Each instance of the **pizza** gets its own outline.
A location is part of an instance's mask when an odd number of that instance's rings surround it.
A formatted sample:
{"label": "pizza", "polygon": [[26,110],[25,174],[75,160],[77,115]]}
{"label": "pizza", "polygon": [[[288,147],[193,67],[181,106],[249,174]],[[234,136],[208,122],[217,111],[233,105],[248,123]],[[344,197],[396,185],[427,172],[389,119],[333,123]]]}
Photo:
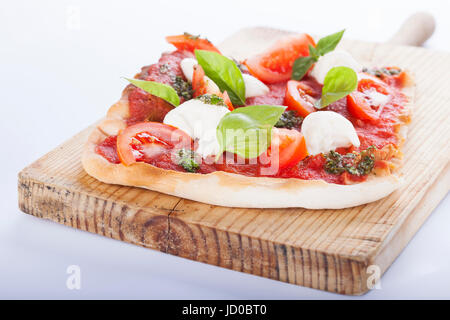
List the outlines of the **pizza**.
{"label": "pizza", "polygon": [[125,78],[128,82],[119,101],[110,107],[105,117],[93,129],[83,149],[82,164],[88,174],[105,183],[139,187],[209,204],[232,207],[263,208],[300,207],[314,209],[335,209],[355,206],[379,200],[396,190],[402,183],[401,165],[402,157],[401,149],[405,139],[410,116],[413,82],[410,73],[396,66],[364,66],[349,53],[337,47],[345,31],[341,31],[316,40],[307,34],[288,35],[257,54],[238,61],[224,54],[207,39],[187,33],[165,38],[176,48],[171,52],[164,52],[156,63],[144,67],[132,78]]}

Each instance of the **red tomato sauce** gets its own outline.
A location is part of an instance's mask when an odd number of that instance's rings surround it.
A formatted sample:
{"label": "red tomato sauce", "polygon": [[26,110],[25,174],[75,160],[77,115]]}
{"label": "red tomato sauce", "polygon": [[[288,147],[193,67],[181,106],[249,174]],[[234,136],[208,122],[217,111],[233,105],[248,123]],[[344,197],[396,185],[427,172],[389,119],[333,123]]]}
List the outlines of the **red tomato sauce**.
{"label": "red tomato sauce", "polygon": [[110,162],[115,164],[119,164],[120,162],[117,151],[117,136],[109,136],[102,142],[98,145],[96,147],[95,151],[106,159]]}
{"label": "red tomato sauce", "polygon": [[[252,97],[246,99],[246,105],[284,105],[284,101],[285,97],[287,81],[283,81],[276,83],[270,84],[266,84],[270,89],[269,93],[260,96]],[[319,98],[321,94],[322,85],[317,82],[313,78],[306,76],[302,82],[308,85],[313,91],[307,93],[311,95],[311,96],[315,98]]]}
{"label": "red tomato sauce", "polygon": [[324,180],[330,183],[335,183],[339,184],[343,183],[341,175],[327,173],[324,169],[325,162],[325,158],[321,155],[313,155],[315,156],[310,156],[301,161],[298,165],[291,168],[285,170],[279,173],[279,177],[286,178],[297,178],[305,180],[317,180],[319,179]]}
{"label": "red tomato sauce", "polygon": [[[128,94],[129,106],[129,117],[126,124],[131,125],[143,121],[151,121],[162,122],[165,116],[174,107],[162,99],[148,93],[143,90],[130,85],[130,90]],[[193,56],[190,52],[182,51],[175,51],[170,53],[164,53],[157,63],[149,66],[143,67],[137,78],[142,80],[159,82],[164,84],[171,85],[175,83],[177,77],[186,80],[180,66],[180,62],[185,58]],[[183,97],[180,97],[180,104],[185,101]]]}
{"label": "red tomato sauce", "polygon": [[261,96],[251,97],[246,99],[246,105],[283,105],[285,95],[286,85],[287,82],[279,82],[272,84],[267,84],[270,90],[270,92],[266,94]]}
{"label": "red tomato sauce", "polygon": [[163,83],[169,85],[173,84],[173,76],[179,76],[185,79],[181,68],[180,63],[183,59],[188,58],[193,58],[193,54],[189,52],[185,51],[176,51],[168,53],[163,53],[158,63],[143,67],[137,77],[142,80],[153,81]]}
{"label": "red tomato sauce", "polygon": [[169,151],[161,153],[157,156],[150,159],[145,159],[144,162],[163,169],[169,170],[180,171],[185,172],[185,170],[179,165],[172,160],[173,155]]}
{"label": "red tomato sauce", "polygon": [[[380,114],[380,121],[361,120],[352,116],[347,109],[347,98],[342,99],[323,109],[337,112],[351,121],[355,128],[361,143],[360,148],[340,148],[336,151],[342,154],[353,151],[365,150],[373,144],[378,150],[390,144],[398,146],[399,141],[396,130],[408,99],[401,92],[403,73],[399,76],[386,77],[382,80],[388,84],[391,90],[391,98],[384,106]],[[306,180],[320,179],[330,183],[344,184],[350,181],[358,182],[365,180],[367,176],[354,176],[346,172],[339,174],[328,173],[324,170],[325,158],[322,154],[307,157],[293,167],[280,171],[270,176],[284,178],[296,178]],[[149,94],[138,88],[133,88],[129,93],[130,112],[129,125],[141,121],[149,120],[162,122],[166,113],[171,110],[172,106],[160,99]],[[145,80],[158,81],[169,85],[173,84],[174,77],[178,76],[184,78],[180,65],[181,60],[190,55],[190,53],[175,51],[175,52],[163,55],[157,64],[144,67],[138,77]],[[235,161],[221,161],[216,162],[203,160],[199,165],[198,173],[205,174],[217,171],[222,171],[250,176],[261,176],[262,165],[258,163],[251,163],[247,160],[236,163],[236,156],[227,157]],[[270,92],[262,96],[247,98],[246,105],[257,105],[262,104],[283,105],[284,101],[287,81],[268,85]],[[181,166],[174,162],[170,152],[164,152],[150,159],[137,159],[163,169],[186,172]],[[97,146],[96,152],[112,163],[120,163],[117,153],[116,140],[115,135],[107,138]],[[322,86],[313,79],[307,76],[303,81],[313,90],[309,94],[315,98],[320,98]],[[161,73],[162,64],[167,64],[169,71]]]}
{"label": "red tomato sauce", "polygon": [[351,121],[359,137],[361,144],[356,150],[363,150],[372,145],[379,149],[391,144],[397,147],[399,142],[397,133],[397,129],[401,115],[405,113],[405,107],[407,100],[406,96],[401,92],[399,87],[390,86],[392,91],[390,101],[385,104],[380,114],[380,121],[374,122],[357,119],[350,114],[347,109],[347,101],[345,98],[338,101],[323,109],[337,112]]}

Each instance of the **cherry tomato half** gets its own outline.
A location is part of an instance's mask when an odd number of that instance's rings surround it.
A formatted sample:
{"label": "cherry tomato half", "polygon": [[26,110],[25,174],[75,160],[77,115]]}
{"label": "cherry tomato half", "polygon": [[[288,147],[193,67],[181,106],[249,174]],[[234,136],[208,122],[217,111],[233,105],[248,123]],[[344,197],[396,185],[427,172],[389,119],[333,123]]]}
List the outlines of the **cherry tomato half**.
{"label": "cherry tomato half", "polygon": [[192,150],[193,142],[190,136],[183,131],[175,127],[161,123],[153,122],[141,122],[128,127],[119,133],[117,139],[117,150],[121,163],[128,166],[138,161],[143,161],[154,158],[162,153],[167,153],[175,150],[184,148]]}
{"label": "cherry tomato half", "polygon": [[196,97],[206,94],[208,91],[207,85],[205,79],[205,74],[203,68],[199,65],[195,65],[193,74],[192,81],[193,96]]}
{"label": "cherry tomato half", "polygon": [[382,94],[389,94],[389,89],[386,83],[374,76],[362,73],[359,77],[358,85],[357,90],[361,92],[374,89],[378,92]]}
{"label": "cherry tomato half", "polygon": [[259,160],[263,166],[267,169],[266,171],[272,169],[274,175],[281,170],[294,166],[308,155],[304,136],[298,131],[294,129],[276,128],[272,128],[272,136],[271,145],[269,149],[259,157]]}
{"label": "cherry tomato half", "polygon": [[250,73],[262,81],[268,83],[274,83],[287,80],[291,78],[293,64],[296,59],[302,56],[309,56],[309,45],[315,46],[315,43],[311,36],[307,34],[299,34],[297,35],[288,36],[278,41],[272,46],[264,52],[247,59],[244,63],[248,68]]}
{"label": "cherry tomato half", "polygon": [[295,110],[300,116],[305,117],[309,114],[315,111],[314,104],[314,99],[306,92],[310,92],[311,88],[299,81],[291,80],[287,82],[284,104],[288,106],[287,110]]}
{"label": "cherry tomato half", "polygon": [[214,94],[222,98],[230,111],[235,110],[226,90],[222,93],[216,85],[208,84],[205,80],[205,74],[203,68],[199,65],[195,65],[194,69],[192,81],[192,88],[194,93],[193,96],[196,97],[206,94]]}
{"label": "cherry tomato half", "polygon": [[229,97],[228,93],[226,92],[228,91],[224,91],[222,94],[222,99],[223,97],[224,102],[227,106],[230,111],[233,111],[234,109],[233,105],[230,98]]}
{"label": "cherry tomato half", "polygon": [[379,115],[370,105],[368,101],[366,96],[362,93],[356,90],[347,96],[347,108],[350,113],[355,117],[359,119],[366,120],[371,120],[375,121],[379,119]]}
{"label": "cherry tomato half", "polygon": [[384,82],[373,76],[365,74],[360,74],[360,78],[357,90],[353,92],[347,96],[347,108],[350,113],[355,117],[363,120],[378,121],[381,113],[383,109],[383,106],[373,105],[370,95],[371,91],[379,94],[386,95],[390,94],[389,88]]}
{"label": "cherry tomato half", "polygon": [[188,51],[193,52],[197,49],[204,50],[213,51],[219,53],[221,52],[208,40],[199,37],[188,34],[183,34],[181,35],[167,36],[166,41],[175,46],[179,50],[184,50]]}

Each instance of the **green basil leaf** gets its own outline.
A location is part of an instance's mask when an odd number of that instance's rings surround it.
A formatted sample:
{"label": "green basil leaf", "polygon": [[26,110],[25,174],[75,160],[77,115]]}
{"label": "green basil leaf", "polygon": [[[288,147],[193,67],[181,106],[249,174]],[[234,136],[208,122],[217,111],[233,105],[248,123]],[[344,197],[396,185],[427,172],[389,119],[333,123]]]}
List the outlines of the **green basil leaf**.
{"label": "green basil leaf", "polygon": [[335,67],[329,70],[324,80],[324,85],[322,89],[322,96],[320,100],[320,105],[316,105],[317,108],[322,108],[346,96],[357,88],[358,81],[356,72],[352,69],[344,66],[338,66],[340,67]]}
{"label": "green basil leaf", "polygon": [[134,79],[124,78],[135,86],[153,95],[163,99],[168,102],[174,106],[178,106],[180,104],[180,100],[178,95],[176,91],[171,86],[157,82]]}
{"label": "green basil leaf", "polygon": [[226,114],[221,120],[218,125],[216,134],[221,148],[220,153],[227,151],[248,159],[255,158],[262,154],[270,146],[272,129],[279,119],[286,108],[283,106],[261,105],[250,106],[238,108],[231,112]]}
{"label": "green basil leaf", "polygon": [[334,50],[342,38],[343,35],[345,31],[345,29],[341,31],[322,38],[319,40],[316,46],[316,49],[320,56],[321,56],[329,52]]}
{"label": "green basil leaf", "polygon": [[314,58],[317,63],[318,58],[319,60],[320,55],[319,51],[315,47],[310,44],[308,45],[309,51],[309,56]]}
{"label": "green basil leaf", "polygon": [[296,59],[293,66],[292,79],[297,80],[301,80],[307,72],[312,65],[317,62],[320,57],[329,52],[334,50],[341,39],[345,31],[345,29],[341,31],[325,37],[320,39],[315,47],[310,44],[309,47],[309,56],[304,57],[300,57]]}
{"label": "green basil leaf", "polygon": [[300,57],[295,60],[293,66],[292,79],[297,80],[301,80],[310,68],[317,60],[317,59],[311,56],[306,56],[308,57]]}
{"label": "green basil leaf", "polygon": [[203,50],[195,50],[196,59],[203,69],[205,73],[219,88],[222,92],[226,90],[234,106],[235,105],[245,105],[245,84],[241,72],[234,62],[222,55],[215,52]]}

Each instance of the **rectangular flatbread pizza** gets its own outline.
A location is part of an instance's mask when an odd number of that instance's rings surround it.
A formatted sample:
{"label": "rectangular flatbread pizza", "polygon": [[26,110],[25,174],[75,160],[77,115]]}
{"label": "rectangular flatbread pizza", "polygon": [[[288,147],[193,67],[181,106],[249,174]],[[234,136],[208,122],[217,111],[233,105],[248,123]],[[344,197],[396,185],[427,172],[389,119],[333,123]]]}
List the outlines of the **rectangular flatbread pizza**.
{"label": "rectangular flatbread pizza", "polygon": [[413,83],[411,74],[397,66],[363,66],[350,53],[336,48],[345,31],[341,31],[316,40],[307,34],[288,35],[258,54],[239,60],[224,55],[207,39],[186,33],[165,38],[176,48],[171,52],[164,52],[158,62],[145,67],[128,82],[119,101],[110,107],[105,117],[93,130],[84,148],[82,164],[88,174],[105,183],[139,187],[210,204],[231,207],[266,208],[299,207],[314,209],[335,209],[355,206],[378,200],[390,194],[401,185],[401,147],[405,140],[412,102]]}

